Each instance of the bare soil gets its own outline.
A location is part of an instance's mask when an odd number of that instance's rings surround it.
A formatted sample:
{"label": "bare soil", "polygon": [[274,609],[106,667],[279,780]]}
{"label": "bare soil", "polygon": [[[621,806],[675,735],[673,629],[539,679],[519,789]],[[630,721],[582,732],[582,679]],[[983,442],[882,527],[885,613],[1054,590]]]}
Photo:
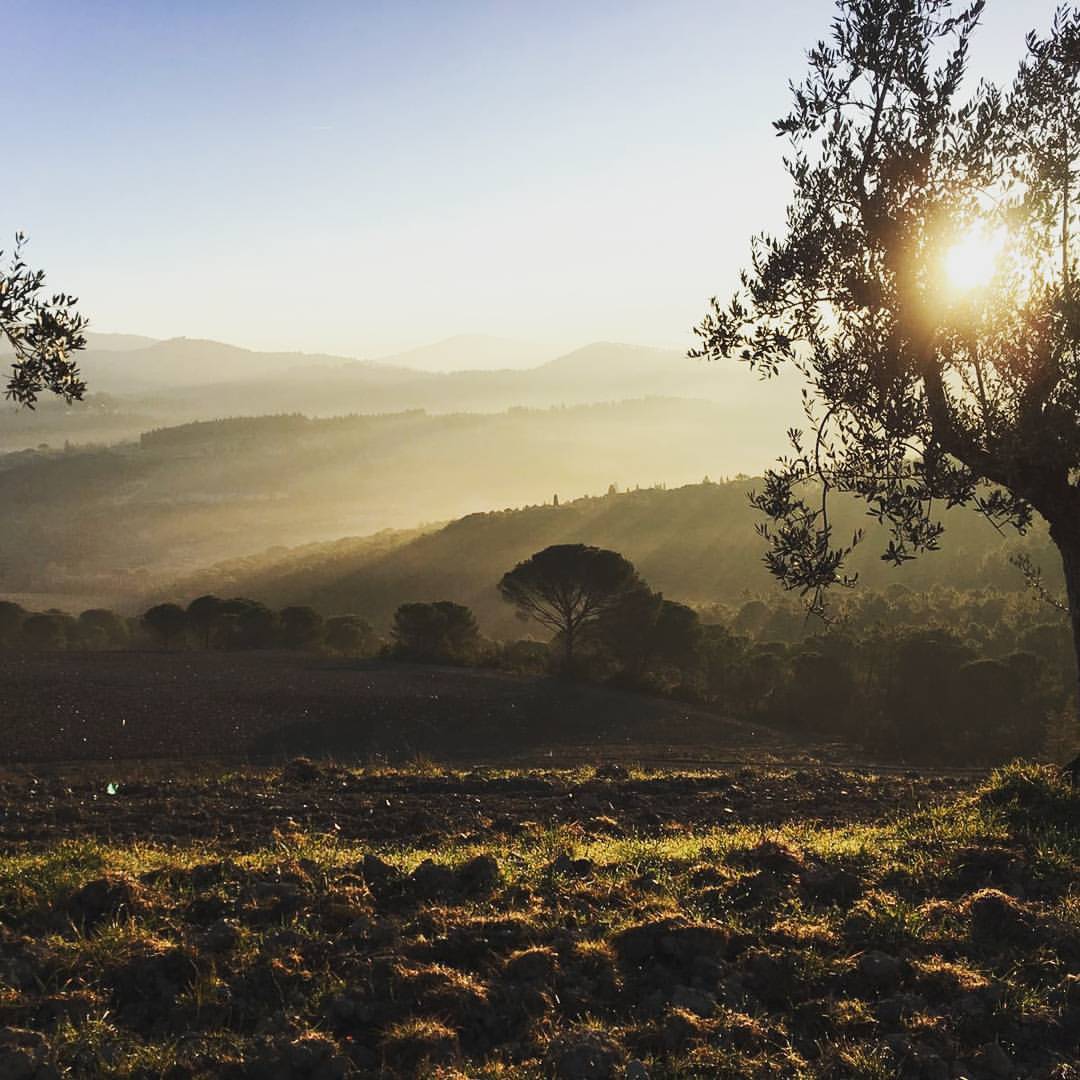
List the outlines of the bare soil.
{"label": "bare soil", "polygon": [[271,774],[254,769],[180,776],[170,766],[151,771],[140,765],[15,768],[0,777],[0,842],[19,848],[88,836],[169,844],[199,840],[236,850],[270,842],[283,827],[333,835],[342,841],[437,846],[448,841],[489,844],[544,828],[605,819],[600,828],[610,835],[660,835],[672,827],[702,829],[743,825],[772,826],[795,819],[816,825],[866,823],[972,787],[972,779],[917,774],[885,775],[825,768],[766,770],[748,767],[691,774],[637,772],[632,776],[616,764],[598,770],[510,772],[491,770],[414,772],[379,769],[360,771],[300,759]]}
{"label": "bare soil", "polygon": [[398,759],[422,753],[453,761],[512,760],[550,754],[619,755],[627,759],[759,760],[762,754],[790,754],[795,749],[775,732],[730,720],[691,705],[552,678],[524,677],[484,670],[379,662],[344,662],[286,652],[117,651],[113,652],[0,654],[0,763],[172,759],[285,759],[301,754],[331,755],[350,760],[382,756]]}

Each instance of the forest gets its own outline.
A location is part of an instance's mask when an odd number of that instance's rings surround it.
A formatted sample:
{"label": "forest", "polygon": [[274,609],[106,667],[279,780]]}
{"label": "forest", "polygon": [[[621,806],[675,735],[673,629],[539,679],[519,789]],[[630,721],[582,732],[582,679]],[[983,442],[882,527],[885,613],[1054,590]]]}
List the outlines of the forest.
{"label": "forest", "polygon": [[[732,405],[674,399],[649,399],[563,408],[430,415],[421,411],[315,419],[295,414],[206,421],[145,432],[138,441],[106,447],[30,450],[0,456],[0,498],[10,510],[0,522],[0,591],[92,595],[101,600],[142,591],[225,558],[243,556],[274,546],[336,540],[389,528],[406,529],[496,507],[538,503],[642,483],[694,481],[708,471],[699,449],[739,411]],[[717,445],[715,460],[731,463],[734,471],[762,457],[762,451],[733,431]]]}

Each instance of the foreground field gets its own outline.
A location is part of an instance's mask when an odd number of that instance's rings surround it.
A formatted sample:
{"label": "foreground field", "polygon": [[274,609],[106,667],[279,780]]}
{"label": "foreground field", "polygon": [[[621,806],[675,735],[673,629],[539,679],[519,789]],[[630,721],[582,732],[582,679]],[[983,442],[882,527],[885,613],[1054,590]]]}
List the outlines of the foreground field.
{"label": "foreground field", "polygon": [[789,759],[793,751],[774,731],[721,717],[691,705],[552,678],[522,677],[488,670],[318,658],[294,652],[75,651],[54,653],[5,653],[0,664],[0,717],[4,734],[0,763],[81,760],[88,761],[208,758],[282,760],[300,754],[333,754],[342,758],[409,757],[422,753],[460,761],[535,759],[553,749],[594,758],[598,746],[606,756],[626,748],[634,760],[685,755],[696,761],[755,758],[770,752]]}
{"label": "foreground field", "polygon": [[297,760],[281,770],[169,778],[93,771],[9,772],[0,788],[3,852],[0,876],[0,1077],[332,1078],[357,1076],[628,1078],[665,1077],[1076,1077],[1080,1034],[1080,803],[1051,770],[1015,766],[979,784],[922,777],[757,769],[678,775],[607,769],[538,773],[348,770]]}

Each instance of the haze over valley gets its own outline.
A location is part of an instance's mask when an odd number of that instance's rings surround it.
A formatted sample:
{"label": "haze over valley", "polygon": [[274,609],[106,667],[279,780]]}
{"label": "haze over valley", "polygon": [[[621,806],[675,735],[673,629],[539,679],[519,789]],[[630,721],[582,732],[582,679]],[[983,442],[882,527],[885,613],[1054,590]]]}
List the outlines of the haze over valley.
{"label": "haze over valley", "polygon": [[0,1080],[1080,1080],[1080,0],[451,0],[114,0],[4,4],[5,156],[0,292]]}
{"label": "haze over valley", "polygon": [[[2,410],[0,449],[15,450],[45,444],[108,442],[134,438],[148,429],[206,419],[300,412],[314,417],[422,409],[432,413],[471,411],[496,412],[519,406],[536,408],[617,401],[653,396],[706,400],[728,405],[731,439],[759,428],[752,418],[798,419],[795,390],[763,385],[751,372],[687,359],[684,352],[610,343],[590,344],[526,368],[516,363],[534,351],[477,335],[434,344],[427,356],[460,366],[435,372],[406,365],[424,350],[372,362],[300,353],[259,353],[219,343],[182,338],[150,343],[115,335],[132,347],[100,348],[92,341],[80,364],[90,389],[83,402],[42,401],[35,411]],[[762,457],[760,438],[742,459],[764,464],[772,447]],[[505,366],[471,366],[469,357],[476,354],[486,361],[505,356]]]}

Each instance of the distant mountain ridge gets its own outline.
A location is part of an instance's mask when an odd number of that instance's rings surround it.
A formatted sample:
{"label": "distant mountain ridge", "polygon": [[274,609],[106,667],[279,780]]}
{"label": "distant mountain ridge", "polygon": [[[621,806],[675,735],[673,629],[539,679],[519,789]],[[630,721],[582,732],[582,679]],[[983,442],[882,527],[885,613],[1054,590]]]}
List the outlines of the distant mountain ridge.
{"label": "distant mountain ridge", "polygon": [[91,351],[126,351],[148,347],[158,343],[159,339],[140,335],[124,333],[114,333],[90,331],[86,334],[87,342],[87,349]]}
{"label": "distant mountain ridge", "polygon": [[[336,367],[352,362],[350,358],[292,352],[274,353],[260,352],[211,340],[180,337],[141,344],[123,345],[106,343],[102,345],[91,339],[86,350],[79,357],[81,369],[91,391],[128,395],[151,389],[156,390],[198,385],[208,386],[321,364]],[[128,338],[128,335],[106,335],[107,339]]]}
{"label": "distant mountain ridge", "polygon": [[614,343],[594,343],[551,358],[533,368],[436,372],[320,354],[260,353],[211,341],[177,338],[137,348],[89,351],[80,359],[90,389],[87,401],[68,407],[57,401],[44,401],[36,413],[12,414],[7,423],[0,419],[0,449],[19,449],[44,443],[112,442],[137,436],[149,427],[165,427],[197,420],[298,412],[317,418],[351,413],[374,414],[423,409],[430,413],[497,412],[516,407],[543,408],[656,397],[706,400],[738,405],[738,422],[749,430],[772,423],[779,451],[784,430],[801,418],[796,380],[784,376],[765,384],[741,364],[705,364],[678,351]]}

